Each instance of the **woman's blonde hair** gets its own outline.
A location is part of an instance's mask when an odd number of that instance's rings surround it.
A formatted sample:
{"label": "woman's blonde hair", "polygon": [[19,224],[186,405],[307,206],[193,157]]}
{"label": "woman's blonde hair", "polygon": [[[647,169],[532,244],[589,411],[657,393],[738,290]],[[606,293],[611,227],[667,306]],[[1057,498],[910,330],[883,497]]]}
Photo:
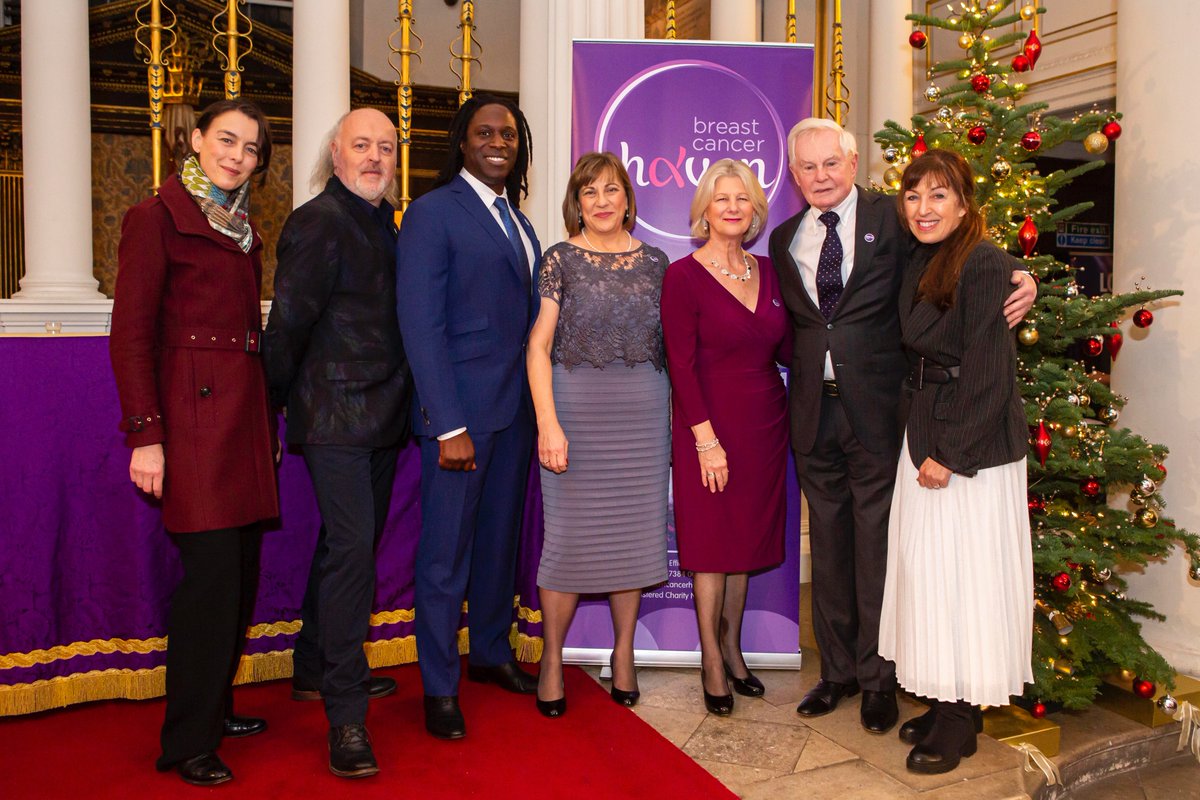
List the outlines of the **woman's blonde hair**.
{"label": "woman's blonde hair", "polygon": [[706,239],[710,236],[708,226],[703,214],[712,201],[717,181],[724,177],[738,178],[743,184],[749,196],[754,212],[750,227],[742,237],[743,242],[752,239],[766,227],[768,204],[765,194],[757,178],[751,169],[743,162],[725,158],[712,163],[701,177],[692,201],[690,211],[690,228],[693,238]]}

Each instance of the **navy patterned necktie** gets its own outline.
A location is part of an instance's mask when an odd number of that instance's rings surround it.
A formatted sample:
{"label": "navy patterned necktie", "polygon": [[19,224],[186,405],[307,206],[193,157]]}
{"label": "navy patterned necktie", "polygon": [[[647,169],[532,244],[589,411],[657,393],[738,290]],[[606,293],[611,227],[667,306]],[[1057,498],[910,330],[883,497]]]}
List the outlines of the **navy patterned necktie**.
{"label": "navy patterned necktie", "polygon": [[827,320],[832,317],[844,287],[841,275],[841,268],[843,257],[843,249],[836,227],[839,221],[839,215],[831,210],[819,215],[819,221],[827,227],[826,235],[820,251],[816,274],[816,282],[819,308],[822,314]]}
{"label": "navy patterned necktie", "polygon": [[498,197],[493,204],[498,211],[510,243],[514,249],[520,266],[527,272],[529,271],[529,263],[525,248],[518,231],[514,220],[510,212],[506,198]]}

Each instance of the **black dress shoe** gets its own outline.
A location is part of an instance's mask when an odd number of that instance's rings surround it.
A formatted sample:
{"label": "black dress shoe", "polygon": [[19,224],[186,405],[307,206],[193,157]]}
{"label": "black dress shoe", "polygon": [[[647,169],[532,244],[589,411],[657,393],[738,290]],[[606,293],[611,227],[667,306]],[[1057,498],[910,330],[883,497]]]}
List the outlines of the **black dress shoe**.
{"label": "black dress shoe", "polygon": [[449,740],[463,738],[465,734],[465,721],[459,707],[457,696],[433,696],[425,695],[424,699],[425,725],[428,732],[437,738]]}
{"label": "black dress shoe", "polygon": [[609,663],[612,685],[610,689],[610,694],[613,701],[620,705],[628,707],[632,707],[637,704],[640,697],[640,691],[636,689],[629,691],[618,689],[615,682],[615,671],[613,665],[614,657],[615,653],[610,653],[610,661]]}
{"label": "black dress shoe", "polygon": [[[932,727],[934,719],[934,710],[932,706],[923,714],[907,721],[899,728],[899,737],[902,742],[911,745],[917,745],[928,735]],[[976,706],[971,708],[975,732],[978,734],[983,732],[983,721],[981,709]]]}
{"label": "black dress shoe", "polygon": [[[374,699],[393,694],[397,688],[396,681],[390,677],[376,676],[370,676],[368,683],[368,699]],[[302,701],[314,701],[323,699],[319,688],[314,688],[294,681],[291,696],[293,700]]]}
{"label": "black dress shoe", "polygon": [[863,696],[861,704],[861,724],[868,733],[877,734],[883,734],[889,731],[898,721],[898,708],[896,700],[895,690],[876,691],[872,690],[863,690]]}
{"label": "black dress shoe", "polygon": [[909,771],[924,774],[940,774],[952,771],[959,765],[961,758],[973,756],[978,748],[970,706],[964,702],[949,703],[938,701],[933,708],[933,722],[929,732],[923,740],[910,751],[905,764]]}
{"label": "black dress shoe", "polygon": [[214,752],[208,752],[194,757],[177,764],[176,768],[183,781],[193,785],[202,786],[213,786],[230,781],[233,777],[232,772]]}
{"label": "black dress shoe", "polygon": [[725,673],[730,682],[734,691],[744,696],[753,697],[762,697],[765,693],[765,687],[759,679],[747,669],[747,677],[743,679],[735,676],[727,663],[724,664]]}
{"label": "black dress shoe", "polygon": [[223,719],[223,736],[231,738],[241,738],[251,736],[267,730],[267,721],[260,718],[231,715]]}
{"label": "black dress shoe", "polygon": [[372,776],[380,771],[373,753],[368,732],[364,724],[357,723],[331,727],[328,734],[329,752],[329,769],[336,776],[348,778],[358,778]]}
{"label": "black dress shoe", "polygon": [[474,682],[483,683],[493,683],[510,692],[521,694],[535,694],[537,689],[537,678],[521,670],[514,660],[497,665],[468,665],[468,679]]}
{"label": "black dress shoe", "polygon": [[859,690],[857,683],[846,684],[820,679],[816,685],[807,693],[797,708],[797,713],[807,717],[818,717],[829,713],[833,711],[842,697],[850,697],[856,694]]}

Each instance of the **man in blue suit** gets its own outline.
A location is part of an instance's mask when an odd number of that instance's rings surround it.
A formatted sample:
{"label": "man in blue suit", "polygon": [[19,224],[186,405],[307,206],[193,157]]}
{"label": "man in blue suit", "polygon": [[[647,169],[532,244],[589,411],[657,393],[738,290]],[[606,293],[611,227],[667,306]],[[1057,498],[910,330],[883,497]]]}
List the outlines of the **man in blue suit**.
{"label": "man in blue suit", "polygon": [[423,685],[426,729],[437,738],[454,739],[465,736],[465,724],[458,704],[459,658],[457,634],[463,598],[468,600],[470,647],[468,678],[520,693],[535,693],[537,680],[518,668],[509,643],[518,536],[534,431],[523,349],[536,312],[536,272],[541,253],[533,228],[516,207],[526,190],[532,138],[522,112],[507,99],[482,94],[464,103],[450,127],[450,156],[433,190],[416,200],[404,214],[397,250],[397,306],[416,389],[413,418],[422,458],[422,532],[417,551],[415,581],[416,637]]}

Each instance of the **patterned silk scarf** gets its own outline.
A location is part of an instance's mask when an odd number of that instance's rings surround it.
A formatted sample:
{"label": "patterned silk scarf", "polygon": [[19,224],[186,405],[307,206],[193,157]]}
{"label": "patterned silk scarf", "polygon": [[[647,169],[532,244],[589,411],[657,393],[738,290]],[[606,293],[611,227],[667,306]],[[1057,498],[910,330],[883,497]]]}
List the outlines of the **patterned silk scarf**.
{"label": "patterned silk scarf", "polygon": [[215,186],[200,166],[197,156],[192,154],[184,161],[179,175],[181,183],[196,201],[213,229],[233,239],[243,251],[248,253],[253,243],[253,233],[248,220],[249,180],[232,193],[227,193]]}

